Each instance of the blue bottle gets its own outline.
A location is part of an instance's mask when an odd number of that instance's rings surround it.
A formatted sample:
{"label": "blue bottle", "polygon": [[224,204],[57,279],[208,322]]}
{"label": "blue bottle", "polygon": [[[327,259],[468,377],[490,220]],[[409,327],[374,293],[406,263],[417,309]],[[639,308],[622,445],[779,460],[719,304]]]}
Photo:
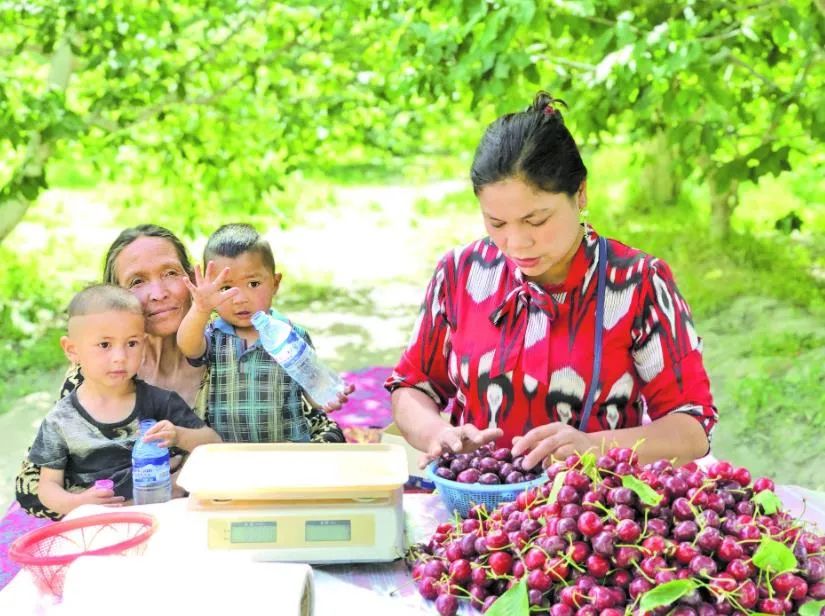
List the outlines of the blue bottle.
{"label": "blue bottle", "polygon": [[304,390],[309,397],[316,403],[322,406],[338,400],[338,393],[344,391],[345,385],[339,376],[321,362],[313,348],[296,333],[287,320],[275,318],[265,312],[257,311],[250,320],[259,334],[262,346],[275,360]]}
{"label": "blue bottle", "polygon": [[168,448],[159,446],[155,441],[144,442],[143,437],[150,428],[157,423],[154,419],[144,419],[139,422],[139,433],[132,451],[132,467],[133,497],[135,505],[162,503],[170,500],[172,493],[172,485],[170,469],[170,457]]}

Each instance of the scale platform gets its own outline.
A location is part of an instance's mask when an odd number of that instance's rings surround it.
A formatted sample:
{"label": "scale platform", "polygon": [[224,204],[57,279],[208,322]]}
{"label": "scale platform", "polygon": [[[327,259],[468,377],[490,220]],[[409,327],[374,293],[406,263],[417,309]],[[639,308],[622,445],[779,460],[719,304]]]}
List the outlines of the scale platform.
{"label": "scale platform", "polygon": [[206,532],[203,539],[209,550],[245,552],[256,560],[325,563],[387,562],[402,557],[404,546],[404,518],[402,504],[402,489],[408,475],[406,455],[401,446],[385,444],[325,444],[278,443],[274,444],[211,444],[195,448],[181,472],[177,482],[190,493],[186,515]]}

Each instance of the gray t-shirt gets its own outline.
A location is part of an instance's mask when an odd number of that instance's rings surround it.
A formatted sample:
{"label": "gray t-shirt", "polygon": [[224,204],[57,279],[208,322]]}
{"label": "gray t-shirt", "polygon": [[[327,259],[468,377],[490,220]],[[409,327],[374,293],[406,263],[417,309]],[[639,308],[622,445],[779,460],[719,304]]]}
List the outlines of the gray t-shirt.
{"label": "gray t-shirt", "polygon": [[82,407],[75,391],[58,401],[42,422],[28,457],[32,463],[49,468],[63,470],[67,484],[90,487],[99,479],[112,479],[115,485],[114,490],[116,495],[132,498],[131,453],[138,434],[139,422],[144,419],[168,420],[177,426],[188,428],[202,428],[205,424],[177,393],[149,385],[135,378],[136,390],[135,407],[128,417],[121,421],[113,423],[99,423]]}

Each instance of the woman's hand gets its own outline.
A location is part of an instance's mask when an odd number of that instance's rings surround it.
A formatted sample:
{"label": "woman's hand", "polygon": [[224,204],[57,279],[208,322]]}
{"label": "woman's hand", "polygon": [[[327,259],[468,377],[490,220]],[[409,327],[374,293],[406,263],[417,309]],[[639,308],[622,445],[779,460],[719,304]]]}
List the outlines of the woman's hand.
{"label": "woman's hand", "polygon": [[521,465],[525,468],[531,468],[552,456],[558,459],[563,459],[574,453],[583,454],[587,451],[597,446],[589,435],[565,423],[556,422],[534,428],[521,437],[514,437],[513,442],[512,453],[513,457],[527,453]]}
{"label": "woman's hand", "polygon": [[201,273],[200,265],[195,265],[195,281],[194,285],[188,278],[182,277],[191,294],[193,308],[202,313],[210,314],[215,308],[238,294],[239,290],[235,288],[224,289],[224,283],[229,271],[228,267],[218,274],[214,275],[214,263],[209,261],[204,274]]}
{"label": "woman's hand", "polygon": [[330,412],[338,410],[348,401],[348,397],[355,389],[354,385],[348,383],[343,392],[339,392],[337,401],[329,402],[321,407],[326,412]]}
{"label": "woman's hand", "polygon": [[471,424],[467,424],[460,426],[450,426],[445,424],[445,428],[437,433],[429,445],[419,464],[421,468],[425,467],[429,462],[437,458],[445,452],[464,453],[474,451],[480,447],[499,438],[504,434],[500,428],[488,428],[481,430]]}
{"label": "woman's hand", "polygon": [[178,437],[176,426],[168,420],[161,420],[151,427],[145,434],[143,438],[144,442],[156,441],[159,446],[168,448],[176,445]]}

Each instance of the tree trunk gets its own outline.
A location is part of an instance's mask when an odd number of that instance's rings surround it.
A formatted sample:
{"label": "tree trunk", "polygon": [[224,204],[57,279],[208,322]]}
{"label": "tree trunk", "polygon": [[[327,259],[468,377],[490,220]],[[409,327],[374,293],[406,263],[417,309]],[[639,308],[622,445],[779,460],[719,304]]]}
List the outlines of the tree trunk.
{"label": "tree trunk", "polygon": [[11,232],[17,224],[21,221],[32,202],[23,198],[19,193],[14,197],[9,198],[0,202],[0,244]]}
{"label": "tree trunk", "polygon": [[724,240],[729,237],[731,229],[731,220],[732,214],[738,204],[738,192],[739,180],[731,180],[727,187],[722,188],[711,174],[709,178],[711,213],[711,223],[710,230],[713,237],[718,240]]}
{"label": "tree trunk", "polygon": [[[0,189],[0,245],[21,220],[36,198],[32,191],[27,190],[25,195],[19,188],[26,184],[44,185],[36,180],[45,176],[47,162],[52,152],[52,143],[44,140],[39,132],[32,136],[27,147],[25,157],[13,174],[8,184]],[[47,88],[63,91],[67,89],[72,67],[73,57],[69,41],[69,32],[56,48],[52,57],[47,84]]]}
{"label": "tree trunk", "polygon": [[642,168],[638,177],[638,183],[630,188],[629,200],[642,212],[652,212],[661,207],[676,205],[682,189],[683,179],[676,161],[676,154],[667,139],[665,131],[659,131],[651,140],[642,145]]}

